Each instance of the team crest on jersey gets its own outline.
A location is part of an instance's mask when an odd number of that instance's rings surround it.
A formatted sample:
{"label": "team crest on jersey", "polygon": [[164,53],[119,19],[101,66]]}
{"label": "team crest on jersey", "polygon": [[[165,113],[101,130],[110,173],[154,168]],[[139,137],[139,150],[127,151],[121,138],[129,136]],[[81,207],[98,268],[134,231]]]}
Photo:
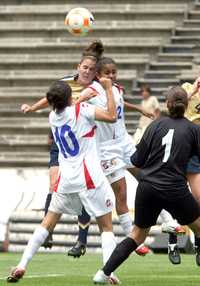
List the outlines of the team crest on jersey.
{"label": "team crest on jersey", "polygon": [[111,207],[112,205],[112,203],[110,199],[107,199],[106,201],[106,205],[107,207]]}
{"label": "team crest on jersey", "polygon": [[101,163],[103,169],[106,170],[116,165],[117,163],[115,159],[110,159],[112,160],[102,160]]}

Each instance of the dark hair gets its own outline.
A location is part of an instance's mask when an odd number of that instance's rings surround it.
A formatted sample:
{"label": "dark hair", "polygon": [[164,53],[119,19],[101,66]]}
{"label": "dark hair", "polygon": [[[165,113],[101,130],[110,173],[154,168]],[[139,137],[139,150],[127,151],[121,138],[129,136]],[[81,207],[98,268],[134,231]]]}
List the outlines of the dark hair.
{"label": "dark hair", "polygon": [[151,93],[151,89],[149,85],[145,84],[141,86],[140,90],[143,91],[148,91],[146,92]]}
{"label": "dark hair", "polygon": [[50,106],[52,106],[53,110],[58,113],[64,109],[65,107],[69,105],[69,98],[71,97],[72,93],[71,87],[65,82],[63,81],[57,81],[50,86],[49,90],[46,95],[47,100]]}
{"label": "dark hair", "polygon": [[102,42],[98,40],[96,40],[94,41],[87,46],[84,50],[82,54],[82,57],[80,63],[84,62],[82,61],[88,58],[93,60],[97,62],[101,57],[104,51],[104,48]]}
{"label": "dark hair", "polygon": [[187,109],[188,103],[188,97],[186,91],[180,86],[173,86],[167,91],[165,93],[167,101],[167,107],[169,111],[169,116],[173,118],[180,118],[184,117],[185,110]]}
{"label": "dark hair", "polygon": [[96,65],[96,70],[97,72],[101,72],[101,71],[105,65],[110,64],[112,64],[116,66],[116,62],[111,58],[107,57],[104,57],[100,58]]}

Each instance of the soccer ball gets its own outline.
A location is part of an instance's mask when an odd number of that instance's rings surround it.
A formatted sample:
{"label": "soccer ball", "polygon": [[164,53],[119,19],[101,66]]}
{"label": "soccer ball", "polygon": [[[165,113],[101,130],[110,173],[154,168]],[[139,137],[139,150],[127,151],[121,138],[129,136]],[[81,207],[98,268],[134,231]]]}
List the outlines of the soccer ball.
{"label": "soccer ball", "polygon": [[72,35],[79,36],[83,36],[87,34],[89,32],[93,30],[94,20],[94,18],[90,11],[85,8],[75,8],[71,10],[70,10],[66,16],[65,21],[65,25],[66,25],[68,30]]}

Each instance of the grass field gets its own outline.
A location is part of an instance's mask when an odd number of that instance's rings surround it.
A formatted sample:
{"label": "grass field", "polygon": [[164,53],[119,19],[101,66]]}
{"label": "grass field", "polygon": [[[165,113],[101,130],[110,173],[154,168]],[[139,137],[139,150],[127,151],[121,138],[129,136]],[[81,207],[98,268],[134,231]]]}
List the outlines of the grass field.
{"label": "grass field", "polygon": [[[140,257],[136,255],[132,255],[119,269],[116,273],[124,286],[195,286],[200,285],[200,268],[197,267],[195,263],[195,255],[182,255],[182,264],[174,266],[168,262],[167,255],[155,254],[151,254],[145,257]],[[86,286],[93,285],[92,278],[97,269],[101,267],[101,254],[87,254],[79,259],[74,259],[69,257],[64,254],[45,253],[43,254],[37,254],[29,265],[25,277],[17,284],[26,286]],[[5,253],[0,253],[0,286],[9,285],[5,281],[11,266],[15,266],[19,260],[21,254]]]}

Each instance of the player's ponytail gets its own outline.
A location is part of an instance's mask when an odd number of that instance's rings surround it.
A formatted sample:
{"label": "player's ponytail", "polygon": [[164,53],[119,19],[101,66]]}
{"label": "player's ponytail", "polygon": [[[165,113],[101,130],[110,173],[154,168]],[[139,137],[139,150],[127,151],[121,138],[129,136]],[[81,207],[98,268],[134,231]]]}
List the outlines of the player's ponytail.
{"label": "player's ponytail", "polygon": [[92,42],[84,49],[84,50],[82,54],[81,62],[81,64],[84,59],[89,58],[95,60],[96,62],[102,57],[104,50],[103,43],[101,41],[97,40],[96,40]]}
{"label": "player's ponytail", "polygon": [[167,107],[169,111],[169,116],[173,118],[180,118],[184,117],[185,110],[187,109],[188,103],[188,98],[187,94],[183,88],[179,86],[173,86],[175,87],[171,87],[166,93],[167,103]]}
{"label": "player's ponytail", "polygon": [[52,109],[57,113],[61,112],[66,106],[71,105],[71,101],[72,91],[70,86],[65,82],[61,81],[57,81],[50,86],[49,90],[46,95],[47,100],[50,106],[52,106]]}

